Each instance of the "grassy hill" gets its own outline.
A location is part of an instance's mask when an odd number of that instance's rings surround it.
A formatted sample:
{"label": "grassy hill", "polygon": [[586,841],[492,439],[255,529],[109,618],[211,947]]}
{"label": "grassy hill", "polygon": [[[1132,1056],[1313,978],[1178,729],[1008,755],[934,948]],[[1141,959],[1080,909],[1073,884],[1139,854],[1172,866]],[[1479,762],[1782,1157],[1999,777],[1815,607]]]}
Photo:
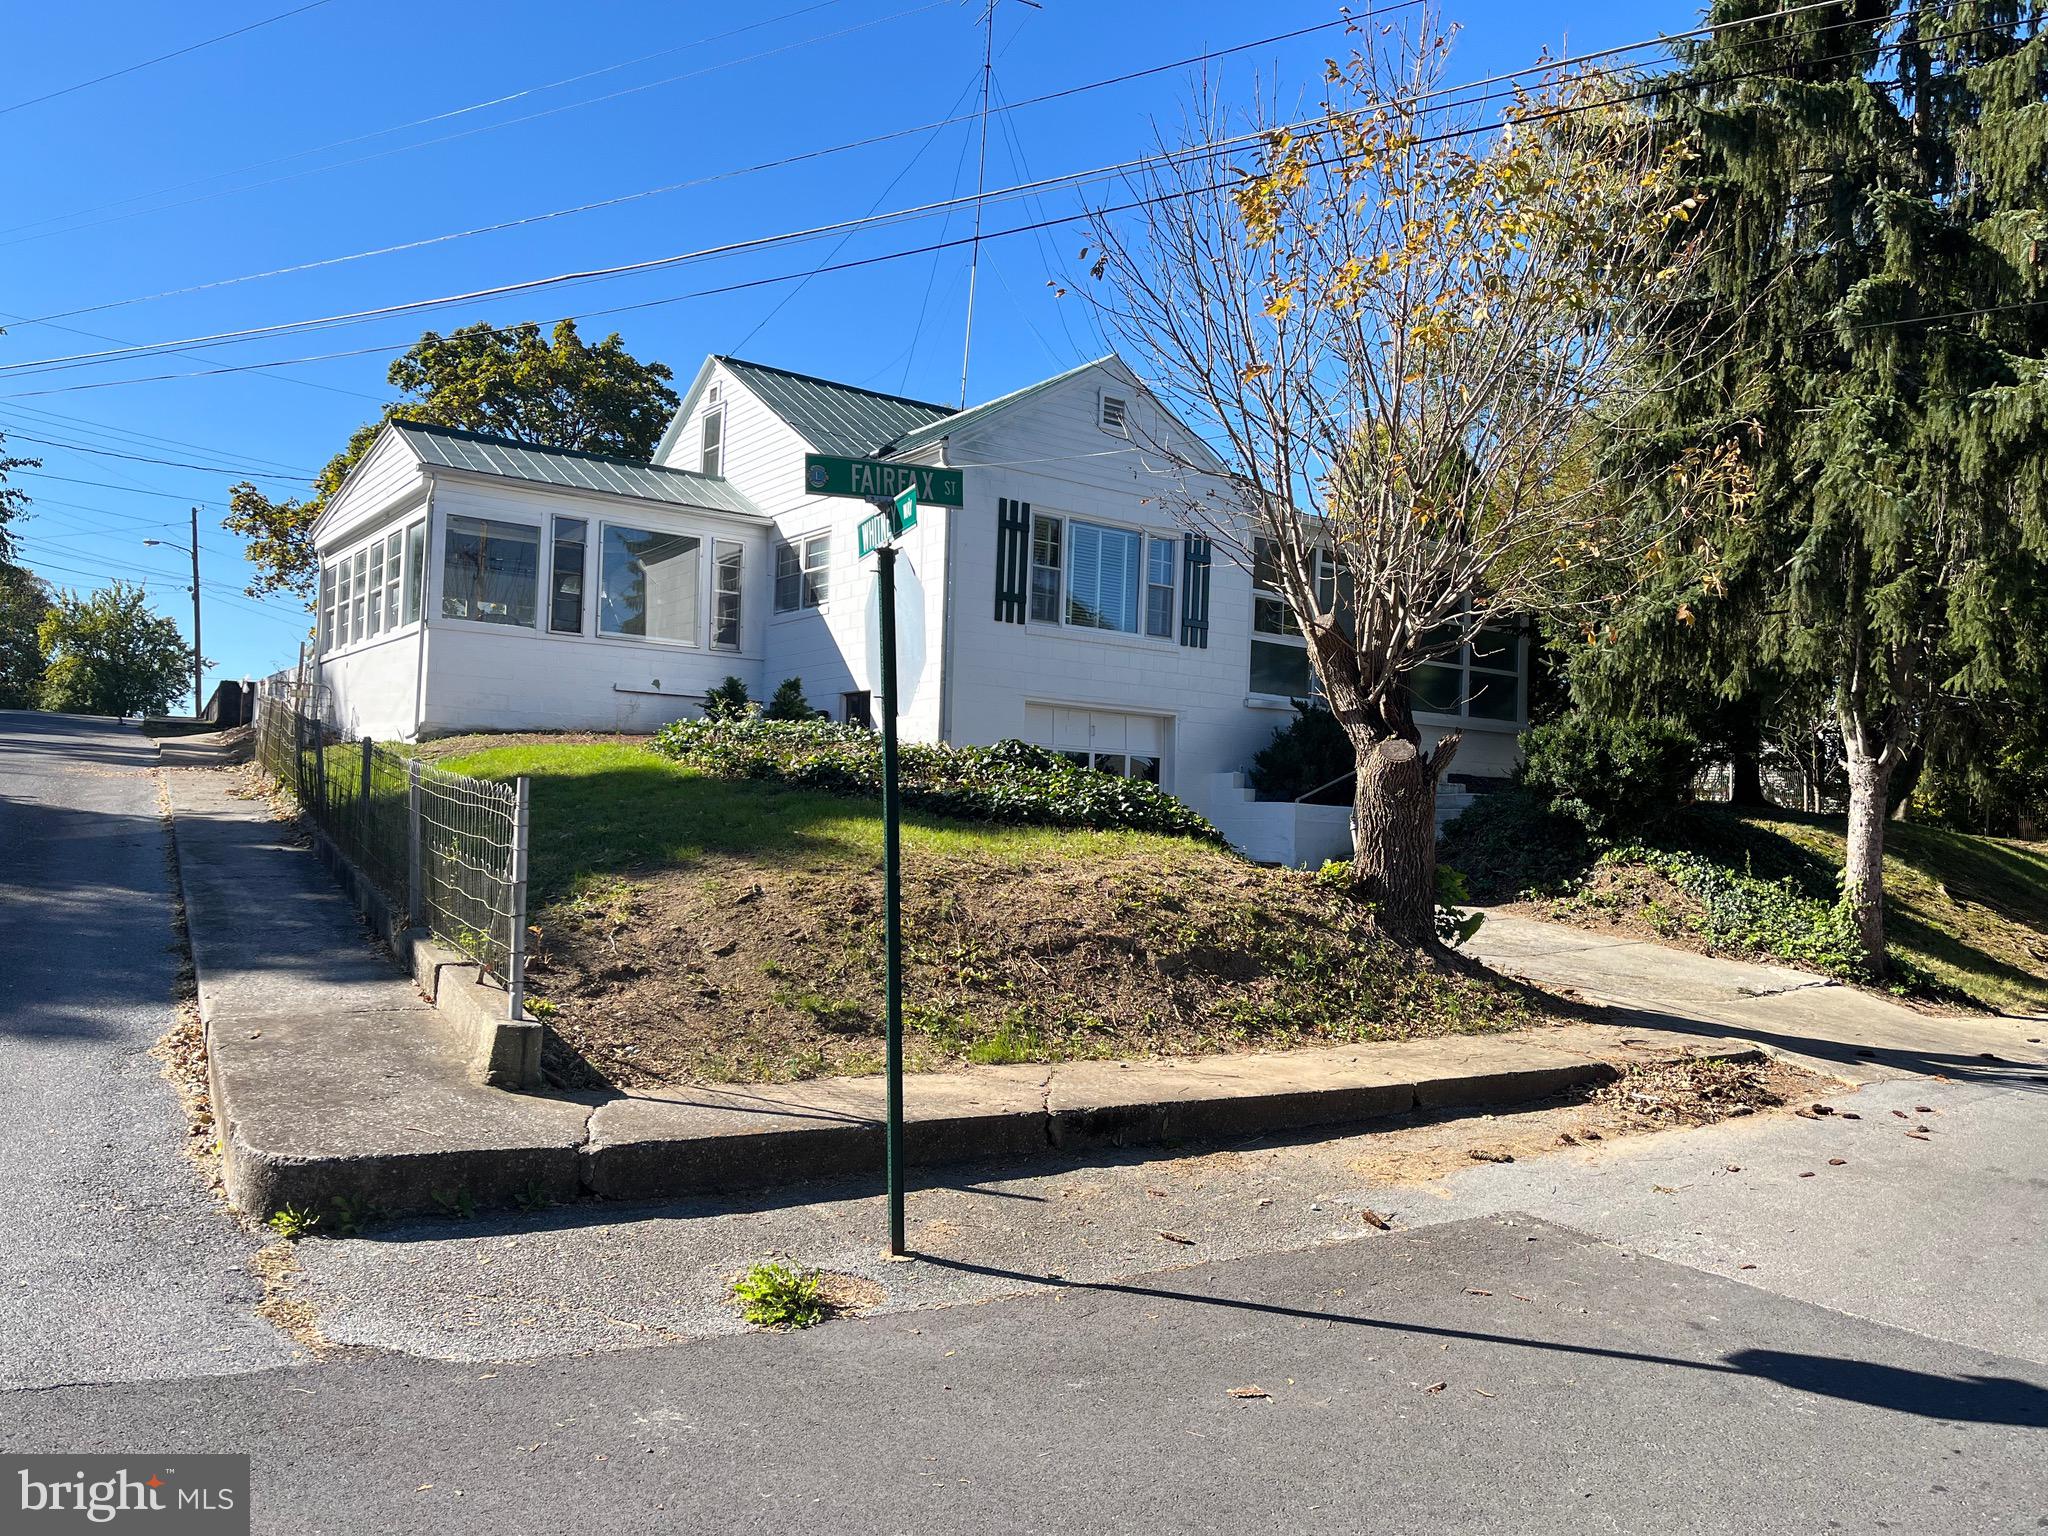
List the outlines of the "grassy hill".
{"label": "grassy hill", "polygon": [[[706,775],[626,740],[470,738],[429,748],[446,767],[485,778],[533,777],[535,955],[530,988],[551,1007],[550,1071],[565,1081],[641,1086],[692,1079],[767,1080],[880,1070],[882,1038],[880,823],[877,803]],[[977,823],[912,813],[904,823],[907,1051],[912,1067],[1208,1051],[1486,1031],[1538,1022],[1516,991],[1385,943],[1351,902],[1304,873],[1265,869],[1188,837]]]}
{"label": "grassy hill", "polygon": [[[1621,926],[1721,952],[1775,959],[1846,975],[1851,951],[1834,911],[1844,850],[1842,821],[1782,811],[1741,815],[1719,806],[1694,806],[1663,828],[1653,844],[1604,851],[1518,793],[1489,797],[1450,829],[1444,858],[1468,877],[1475,901],[1534,901],[1546,915],[1582,924]],[[1891,823],[1886,834],[1887,935],[1899,986],[1929,999],[2011,1012],[2048,1011],[2048,844],[1985,838],[1912,823]]]}

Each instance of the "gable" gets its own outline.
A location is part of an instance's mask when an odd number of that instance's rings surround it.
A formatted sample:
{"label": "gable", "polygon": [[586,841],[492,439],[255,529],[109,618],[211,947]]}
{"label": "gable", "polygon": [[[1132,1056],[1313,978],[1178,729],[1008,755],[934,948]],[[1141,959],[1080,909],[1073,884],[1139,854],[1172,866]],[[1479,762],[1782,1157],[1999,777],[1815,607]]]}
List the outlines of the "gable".
{"label": "gable", "polygon": [[715,355],[707,359],[673,417],[655,454],[657,463],[669,460],[713,375],[720,374],[745,388],[814,451],[853,457],[870,456],[898,438],[929,423],[955,414],[951,407],[873,391],[726,356]]}

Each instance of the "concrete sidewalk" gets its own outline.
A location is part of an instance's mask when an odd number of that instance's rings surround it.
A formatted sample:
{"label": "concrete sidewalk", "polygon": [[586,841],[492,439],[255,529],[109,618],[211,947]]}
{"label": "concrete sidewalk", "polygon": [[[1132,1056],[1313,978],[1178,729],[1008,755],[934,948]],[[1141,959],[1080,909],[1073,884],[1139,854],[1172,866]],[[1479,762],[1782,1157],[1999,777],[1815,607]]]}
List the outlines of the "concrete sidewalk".
{"label": "concrete sidewalk", "polygon": [[1632,936],[1543,921],[1513,913],[1490,912],[1468,950],[1487,965],[1556,992],[1614,1008],[1631,1028],[1677,1040],[1738,1036],[1792,1063],[1852,1082],[1937,1073],[1963,1080],[2048,1087],[2048,1029],[2041,1018],[1931,1013],[1810,972],[1709,956]]}
{"label": "concrete sidewalk", "polygon": [[[287,1205],[326,1211],[338,1198],[398,1215],[462,1204],[551,1203],[582,1196],[650,1200],[761,1188],[881,1169],[884,1086],[879,1076],[769,1086],[702,1086],[634,1096],[515,1093],[475,1083],[454,1027],[379,948],[317,858],[227,773],[166,769],[230,1195],[257,1217]],[[1311,1131],[1425,1111],[1525,1103],[1610,1079],[1630,1064],[1698,1052],[1744,1052],[1743,1044],[1580,1024],[1490,1035],[1177,1060],[993,1067],[915,1076],[908,1090],[906,1145],[911,1162],[926,1166],[1072,1150]]]}

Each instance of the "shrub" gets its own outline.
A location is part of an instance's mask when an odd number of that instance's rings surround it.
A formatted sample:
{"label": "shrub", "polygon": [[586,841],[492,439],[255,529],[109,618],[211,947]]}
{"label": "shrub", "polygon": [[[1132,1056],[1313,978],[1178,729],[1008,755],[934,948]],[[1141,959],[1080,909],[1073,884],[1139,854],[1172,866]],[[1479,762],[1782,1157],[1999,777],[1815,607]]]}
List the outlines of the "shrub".
{"label": "shrub", "polygon": [[823,1320],[826,1311],[821,1282],[814,1272],[800,1271],[788,1265],[773,1261],[758,1264],[734,1281],[733,1292],[739,1302],[743,1319],[754,1326],[783,1329],[807,1328]]}
{"label": "shrub", "polygon": [[1596,836],[1609,838],[1656,825],[1686,802],[1698,768],[1699,743],[1683,725],[1668,719],[1597,715],[1581,710],[1529,730],[1524,739],[1523,782],[1547,798],[1551,809],[1580,823]]}
{"label": "shrub", "polygon": [[1480,796],[1446,826],[1439,852],[1440,867],[1447,862],[1461,872],[1475,901],[1488,904],[1561,894],[1576,889],[1597,854],[1580,822],[1552,813],[1542,797],[1526,788],[1512,787]]}
{"label": "shrub", "polygon": [[745,682],[736,675],[728,675],[721,683],[706,692],[702,713],[709,719],[742,719],[750,713],[752,702]]}
{"label": "shrub", "polygon": [[1307,796],[1312,804],[1349,804],[1353,797],[1347,776],[1355,768],[1356,756],[1352,744],[1330,710],[1324,705],[1296,700],[1296,718],[1275,730],[1272,740],[1254,758],[1247,772],[1248,782],[1263,800],[1291,801]]}
{"label": "shrub", "polygon": [[1693,852],[1626,845],[1608,852],[1602,862],[1642,865],[1655,871],[1698,904],[1699,911],[1684,922],[1716,947],[1760,952],[1809,965],[1845,979],[1860,980],[1866,976],[1853,917],[1844,903],[1819,899],[1803,891],[1792,877],[1770,880]]}
{"label": "shrub", "polygon": [[800,676],[783,679],[762,711],[764,719],[786,722],[810,721],[825,718],[824,712],[814,709],[805,697]]}
{"label": "shrub", "polygon": [[[953,747],[904,742],[899,751],[899,789],[904,804],[935,814],[970,820],[1164,833],[1220,844],[1223,836],[1201,815],[1154,785],[1078,767],[1056,753],[1012,739],[989,747]],[[676,721],[659,732],[651,745],[655,751],[720,778],[761,780],[848,797],[879,798],[882,786],[881,737],[864,728],[821,721],[703,720]]]}

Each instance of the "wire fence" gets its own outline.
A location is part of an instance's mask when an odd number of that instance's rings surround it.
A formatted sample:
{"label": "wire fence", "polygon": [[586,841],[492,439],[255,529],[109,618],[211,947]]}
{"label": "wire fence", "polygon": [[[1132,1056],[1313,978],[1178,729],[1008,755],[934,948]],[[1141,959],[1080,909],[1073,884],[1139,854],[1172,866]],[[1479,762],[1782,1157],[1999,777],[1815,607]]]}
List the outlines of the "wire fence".
{"label": "wire fence", "polygon": [[342,739],[307,710],[304,685],[267,680],[258,700],[254,760],[261,770],[294,796],[302,810],[413,924],[466,953],[508,988],[511,1016],[519,1018],[524,1000],[527,871],[530,842],[530,790],[527,778],[508,785],[452,773],[365,738]]}

